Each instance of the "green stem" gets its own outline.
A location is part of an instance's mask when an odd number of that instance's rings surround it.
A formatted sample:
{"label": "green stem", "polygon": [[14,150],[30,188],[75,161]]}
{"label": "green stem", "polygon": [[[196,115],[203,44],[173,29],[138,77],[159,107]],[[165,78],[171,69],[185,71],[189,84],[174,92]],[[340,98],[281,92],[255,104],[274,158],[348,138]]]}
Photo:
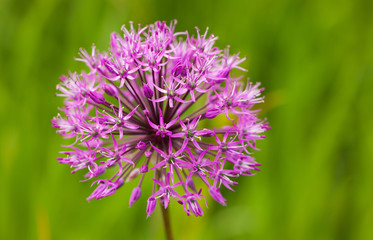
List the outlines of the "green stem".
{"label": "green stem", "polygon": [[172,240],[174,239],[172,233],[170,218],[169,213],[169,208],[165,209],[161,204],[162,216],[165,230],[166,238],[168,240]]}

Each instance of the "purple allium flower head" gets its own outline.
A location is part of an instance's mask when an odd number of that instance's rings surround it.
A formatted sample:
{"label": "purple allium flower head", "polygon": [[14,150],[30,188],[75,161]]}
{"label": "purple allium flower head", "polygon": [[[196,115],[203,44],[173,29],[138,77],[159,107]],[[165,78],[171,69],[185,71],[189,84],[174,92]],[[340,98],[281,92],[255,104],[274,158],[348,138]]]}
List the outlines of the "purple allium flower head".
{"label": "purple allium flower head", "polygon": [[[60,163],[71,165],[73,173],[79,170],[85,171],[85,180],[96,179],[91,185],[97,187],[87,199],[99,199],[114,194],[118,188],[130,181],[137,181],[129,201],[130,207],[143,195],[147,196],[147,215],[150,216],[158,202],[166,209],[173,199],[180,204],[188,215],[202,216],[204,214],[199,201],[206,198],[202,193],[203,186],[197,188],[195,180],[199,178],[212,198],[222,205],[227,203],[221,192],[222,186],[231,190],[238,182],[231,180],[241,175],[250,176],[259,170],[259,165],[251,154],[256,148],[256,141],[264,138],[263,132],[270,129],[267,122],[258,118],[258,110],[253,107],[263,101],[261,84],[244,83],[233,77],[232,69],[245,70],[238,65],[246,59],[235,55],[230,55],[228,47],[224,52],[214,45],[217,38],[206,31],[203,35],[198,30],[194,36],[186,32],[174,32],[176,21],[167,26],[165,22],[157,22],[153,25],[135,28],[131,22],[129,28],[123,27],[123,34],[112,33],[109,52],[99,52],[93,45],[91,55],[85,50],[81,50],[77,59],[88,66],[89,72],[73,73],[61,77],[61,83],[57,85],[58,95],[65,98],[63,112],[52,119],[52,125],[65,138],[72,138],[74,142],[61,152],[65,157],[58,158]],[[142,193],[141,188],[143,181],[153,183],[152,192]]]}

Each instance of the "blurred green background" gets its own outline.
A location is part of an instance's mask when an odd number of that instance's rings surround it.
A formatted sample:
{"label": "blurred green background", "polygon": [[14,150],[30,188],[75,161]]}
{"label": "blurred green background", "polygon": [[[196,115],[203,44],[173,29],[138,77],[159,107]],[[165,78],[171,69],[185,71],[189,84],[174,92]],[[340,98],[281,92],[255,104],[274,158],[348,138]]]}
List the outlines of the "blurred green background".
{"label": "blurred green background", "polygon": [[267,139],[259,143],[261,151],[254,155],[263,164],[262,171],[253,177],[241,178],[235,192],[224,191],[229,206],[222,207],[209,199],[209,207],[202,218],[188,217],[175,203],[171,205],[172,222],[176,239],[271,239],[282,240],[373,239],[373,46],[373,0],[326,0],[298,1],[294,0],[230,1],[171,1],[134,0],[126,1],[112,0],[104,1],[82,0],[69,1],[55,0],[1,0],[0,6],[0,239],[80,239],[163,239],[164,235],[159,208],[148,220],[145,215],[147,186],[143,191],[143,196],[132,208],[128,208],[128,201],[132,185],[126,186],[111,197],[89,203],[85,200],[92,190],[87,182],[81,184],[82,174],[71,175],[68,166],[60,165],[56,160],[63,139],[51,127],[50,119],[58,113],[57,107],[62,106],[62,99],[53,96],[60,76],[70,70],[86,69],[84,64],[73,61],[80,47],[89,49],[94,42],[100,50],[108,50],[111,31],[120,32],[120,26],[131,21],[148,25],[156,20],[178,20],[177,31],[193,31],[196,25],[202,30],[209,26],[211,32],[220,37],[216,45],[222,48],[230,44],[232,53],[239,52],[249,59],[243,64],[253,82],[260,81],[266,87],[263,117],[267,117],[273,129],[267,133]]}

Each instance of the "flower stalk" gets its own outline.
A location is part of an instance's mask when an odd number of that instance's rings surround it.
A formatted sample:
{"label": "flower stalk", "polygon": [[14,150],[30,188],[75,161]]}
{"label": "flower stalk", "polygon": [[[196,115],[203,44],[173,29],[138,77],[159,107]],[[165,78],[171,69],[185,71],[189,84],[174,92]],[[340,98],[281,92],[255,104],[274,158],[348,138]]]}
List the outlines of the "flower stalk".
{"label": "flower stalk", "polygon": [[171,240],[175,239],[173,237],[170,218],[169,208],[165,208],[162,206],[160,206],[162,214],[163,223],[166,237],[167,240]]}

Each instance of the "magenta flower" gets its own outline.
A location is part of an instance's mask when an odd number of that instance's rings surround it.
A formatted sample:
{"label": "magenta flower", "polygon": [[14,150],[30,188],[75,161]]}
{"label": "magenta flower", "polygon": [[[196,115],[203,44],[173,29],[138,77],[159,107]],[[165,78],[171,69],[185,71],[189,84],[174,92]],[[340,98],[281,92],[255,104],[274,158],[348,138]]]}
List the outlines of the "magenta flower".
{"label": "magenta flower", "polygon": [[[195,37],[187,32],[174,32],[176,20],[168,26],[162,21],[136,30],[131,22],[129,29],[123,27],[123,36],[113,32],[108,53],[100,52],[93,45],[91,55],[85,50],[80,50],[78,61],[84,62],[88,67],[88,73],[70,73],[66,76],[61,77],[61,83],[57,85],[58,95],[65,99],[61,114],[52,119],[52,124],[63,137],[72,139],[72,143],[62,152],[65,156],[57,159],[61,163],[68,164],[73,168],[72,173],[80,170],[84,171],[85,180],[95,179],[92,185],[97,187],[87,199],[99,199],[113,194],[128,181],[138,181],[132,192],[129,202],[130,207],[142,196],[148,197],[146,211],[150,217],[158,202],[164,210],[173,202],[180,205],[188,215],[204,216],[200,201],[204,201],[206,192],[220,204],[225,205],[226,201],[221,191],[222,186],[232,191],[237,182],[233,180],[240,176],[250,176],[260,169],[251,152],[256,149],[256,141],[264,138],[263,132],[270,128],[266,122],[257,118],[258,111],[253,108],[257,103],[263,102],[262,91],[258,84],[241,82],[231,74],[232,69],[245,70],[238,65],[246,59],[236,55],[230,56],[228,49],[223,51],[214,45],[218,38],[205,32],[202,36],[198,29]],[[152,192],[141,192],[142,182],[151,182],[154,186]],[[194,181],[198,178],[204,186],[197,187]],[[219,116],[219,121],[211,120]]]}

